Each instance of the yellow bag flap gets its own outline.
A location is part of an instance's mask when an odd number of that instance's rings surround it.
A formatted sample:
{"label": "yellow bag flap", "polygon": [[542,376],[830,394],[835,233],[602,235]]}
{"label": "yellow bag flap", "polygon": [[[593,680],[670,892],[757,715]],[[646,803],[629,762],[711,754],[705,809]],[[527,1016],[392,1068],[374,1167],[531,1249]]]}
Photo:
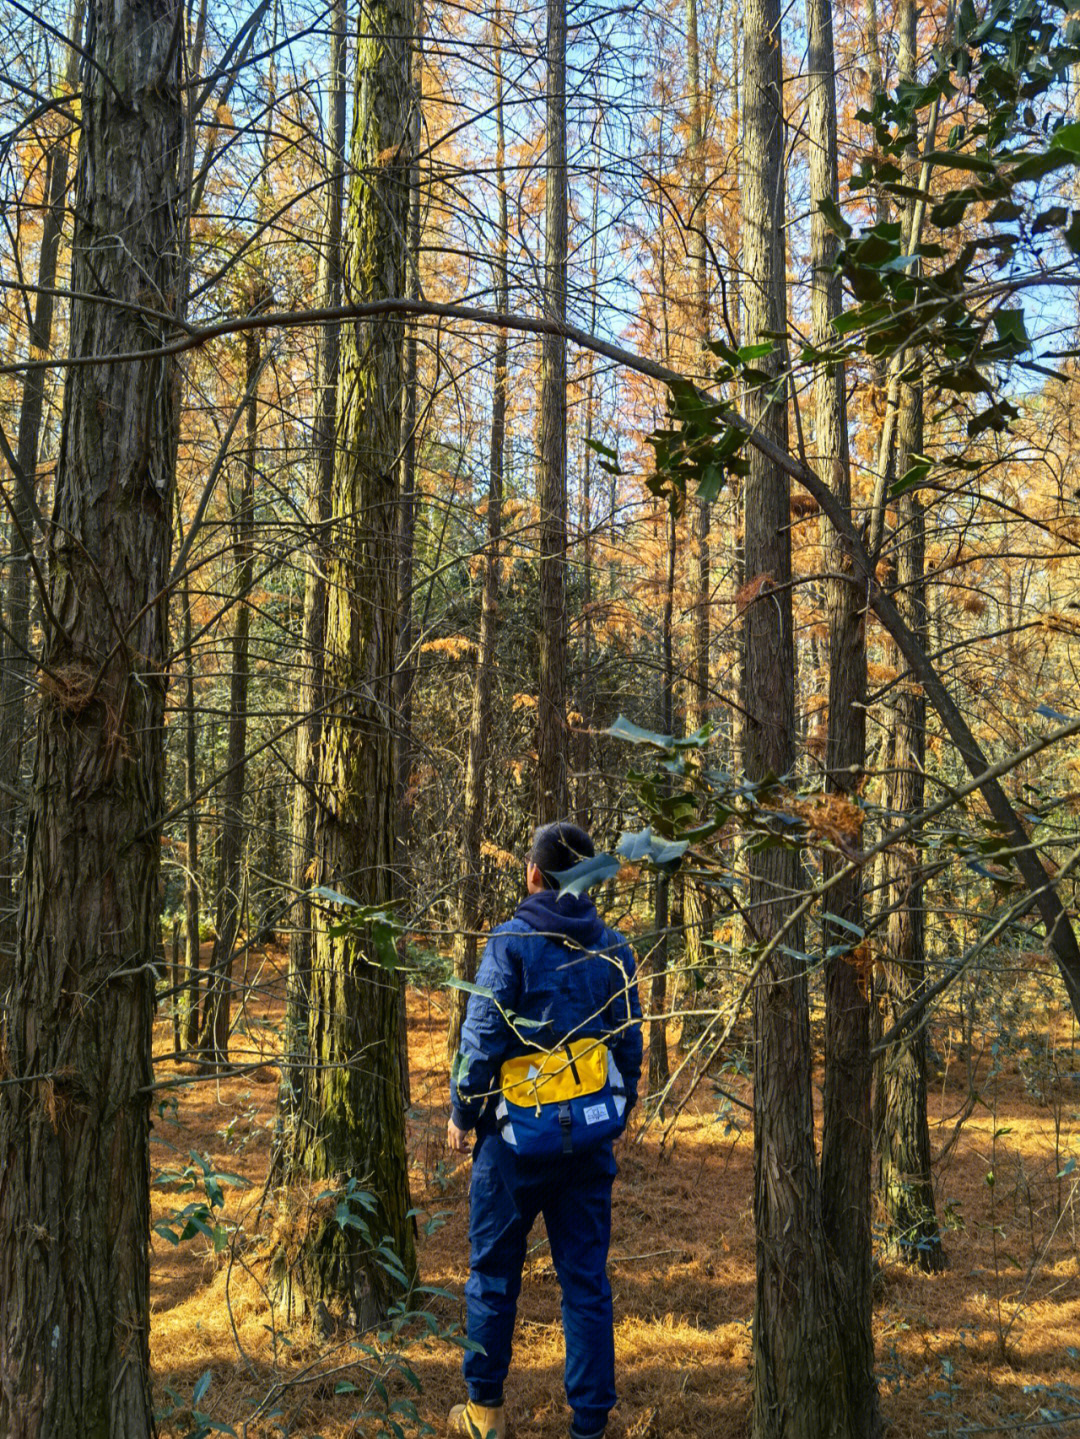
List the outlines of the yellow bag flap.
{"label": "yellow bag flap", "polygon": [[608,1076],[607,1046],[601,1041],[596,1039],[578,1039],[550,1052],[537,1052],[508,1060],[501,1066],[500,1087],[507,1102],[522,1107],[534,1106],[538,1111],[542,1104],[567,1102],[572,1098],[594,1094],[603,1088]]}

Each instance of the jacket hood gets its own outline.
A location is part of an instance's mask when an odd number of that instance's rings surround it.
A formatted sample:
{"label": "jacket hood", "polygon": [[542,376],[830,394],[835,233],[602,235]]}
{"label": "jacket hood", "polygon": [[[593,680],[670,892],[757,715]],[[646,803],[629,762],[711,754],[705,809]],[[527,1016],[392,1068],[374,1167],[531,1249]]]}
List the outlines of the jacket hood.
{"label": "jacket hood", "polygon": [[558,894],[553,890],[543,890],[526,898],[516,910],[515,918],[521,920],[534,930],[554,938],[564,938],[573,944],[588,948],[597,945],[603,938],[604,928],[593,901],[588,895]]}

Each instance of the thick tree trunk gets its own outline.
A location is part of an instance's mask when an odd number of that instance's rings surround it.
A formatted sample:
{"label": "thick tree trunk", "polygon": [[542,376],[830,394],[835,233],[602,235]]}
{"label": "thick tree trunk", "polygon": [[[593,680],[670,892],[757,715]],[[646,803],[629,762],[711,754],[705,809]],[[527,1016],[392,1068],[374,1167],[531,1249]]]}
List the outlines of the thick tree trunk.
{"label": "thick tree trunk", "polygon": [[[315,850],[316,776],[322,717],[328,535],[335,456],[340,323],[330,321],[321,329],[317,357],[311,488],[308,509],[309,528],[303,605],[301,671],[296,704],[302,719],[296,731],[291,849],[292,923],[290,929],[285,1044],[278,1117],[279,1157],[281,1137],[291,1131],[307,1074],[308,997],[311,966],[313,915],[309,894]],[[320,305],[329,309],[341,304],[341,251],[346,111],[347,22],[345,0],[335,0],[331,24],[328,141],[324,164],[328,179],[324,246],[320,254]]]}
{"label": "thick tree trunk", "polygon": [[[506,330],[498,330],[496,339],[491,429],[490,433],[487,535],[477,661],[472,699],[466,768],[460,899],[453,958],[455,977],[474,981],[477,967],[478,933],[482,917],[481,884],[481,848],[485,811],[491,701],[496,645],[506,418],[508,339]],[[496,0],[493,24],[493,50],[495,77],[496,176],[499,204],[499,229],[495,284],[495,308],[502,311],[508,303],[508,203],[505,179],[505,148],[503,98],[501,6]],[[468,993],[454,989],[451,993],[448,1054],[452,1061],[458,1050]]]}
{"label": "thick tree trunk", "polygon": [[[7,1015],[5,1077],[0,1116],[0,1428],[7,1439],[147,1439],[154,1431],[148,1370],[149,1095],[155,964],[160,948],[158,880],[163,758],[164,669],[168,650],[165,591],[170,546],[176,375],[169,360],[77,367],[68,372],[56,478],[36,755],[14,981]],[[177,164],[181,139],[179,12],[177,4],[95,0],[90,6],[85,42],[72,280],[72,301],[71,355],[99,357],[156,347],[166,337],[161,323],[138,310],[148,293],[157,311],[177,303]]]}
{"label": "thick tree trunk", "polygon": [[[332,490],[333,547],[329,559],[323,730],[317,765],[316,882],[352,904],[327,898],[318,913],[309,989],[307,1053],[311,1065],[284,1165],[285,1177],[325,1183],[349,1176],[374,1195],[378,1211],[369,1218],[375,1242],[385,1233],[407,1271],[414,1271],[399,1038],[399,987],[357,905],[383,908],[393,900],[397,797],[392,726],[397,592],[398,484],[403,382],[402,328],[395,320],[376,319],[343,326],[341,349],[341,444],[337,451]],[[346,302],[370,301],[404,292],[410,180],[412,5],[402,0],[380,0],[360,10],[343,292]],[[283,1298],[305,1305],[328,1299],[343,1301],[362,1324],[384,1316],[398,1289],[383,1265],[354,1229],[337,1226],[333,1211],[317,1208],[311,1221],[282,1244],[275,1269]]]}
{"label": "thick tree trunk", "polygon": [[[830,1439],[858,1435],[850,1413],[840,1297],[827,1247],[814,1148],[810,1036],[805,967],[789,951],[802,949],[802,934],[793,927],[765,965],[755,987],[755,1207],[757,1274],[753,1341],[754,1439]],[[745,768],[749,780],[790,773],[795,765],[794,650],[792,630],[789,483],[779,468],[754,451],[745,485],[745,658],[742,693],[745,710]],[[781,18],[779,0],[748,0],[744,12],[743,191],[746,343],[786,333]],[[801,884],[801,867],[795,852],[780,846],[748,853],[748,914],[754,930],[752,949],[774,935],[787,919]],[[747,419],[780,446],[787,446],[787,407],[774,379],[747,389]],[[783,341],[775,340],[773,354],[760,363],[772,376],[783,376],[786,365]]]}
{"label": "thick tree trunk", "polygon": [[[29,550],[38,531],[36,480],[47,370],[30,370],[24,378],[16,445],[17,473],[11,494],[10,554],[6,570],[7,623],[0,683],[0,761],[16,789],[22,773],[27,696],[33,681],[30,628],[30,581]],[[30,360],[45,359],[50,351],[59,253],[67,198],[71,136],[67,130],[59,136],[48,156],[45,187],[46,205],[42,220],[35,305],[28,346]],[[15,880],[19,832],[23,816],[13,793],[0,790],[0,998],[12,977],[17,931]],[[65,81],[69,93],[78,89],[78,64],[84,5],[77,4],[72,22],[73,46],[69,49]]]}
{"label": "thick tree trunk", "polygon": [[[566,722],[567,617],[566,608],[566,416],[567,363],[565,338],[554,333],[543,336],[541,381],[539,533],[540,573],[538,736],[537,782],[539,819],[542,824],[566,817],[568,802],[568,736]],[[547,125],[544,313],[546,319],[565,324],[567,288],[566,0],[547,0]]]}
{"label": "thick tree trunk", "polygon": [[[823,1222],[845,1294],[845,1323],[841,1326],[852,1428],[869,1439],[880,1431],[872,1335],[871,1164],[869,1021],[869,959],[866,945],[853,942],[851,930],[863,928],[861,877],[857,871],[834,885],[827,909],[846,925],[823,919],[822,938],[824,952],[837,951],[826,963],[825,1077],[821,1177]],[[829,644],[829,692],[826,750],[826,790],[855,801],[865,766],[865,624],[847,556],[830,524],[822,522]],[[834,269],[836,239],[817,205],[822,201],[839,201],[832,0],[810,0],[808,53],[813,341],[820,349],[830,348],[835,333],[832,322],[842,311],[841,279]],[[844,366],[818,365],[815,376],[814,404],[817,465],[846,511],[850,514],[850,479]],[[830,878],[846,861],[828,851],[823,856],[823,874]]]}
{"label": "thick tree trunk", "polygon": [[201,1063],[215,1069],[227,1064],[231,1014],[233,957],[242,920],[241,874],[245,829],[244,812],[246,769],[250,612],[247,600],[253,578],[254,495],[257,404],[255,388],[260,362],[260,331],[246,331],[244,337],[246,403],[244,449],[240,495],[233,514],[233,557],[236,591],[230,652],[230,703],[226,756],[226,772],[222,785],[222,820],[218,862],[215,937],[209,970],[199,1044]]}

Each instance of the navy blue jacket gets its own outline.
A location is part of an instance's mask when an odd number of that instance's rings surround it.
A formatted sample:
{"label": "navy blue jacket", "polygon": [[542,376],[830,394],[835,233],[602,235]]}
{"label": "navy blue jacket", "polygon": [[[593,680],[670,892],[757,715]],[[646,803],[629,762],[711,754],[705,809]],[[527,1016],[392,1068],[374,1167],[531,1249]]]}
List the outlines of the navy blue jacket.
{"label": "navy blue jacket", "polygon": [[622,935],[604,925],[591,898],[545,890],[526,898],[510,920],[491,931],[476,981],[492,995],[471,994],[451,1078],[453,1121],[462,1130],[494,1127],[493,1112],[500,1068],[505,1060],[531,1051],[553,1049],[570,1039],[604,1037],[624,1081],[627,1093],[627,1113],[636,1100],[642,1060],[641,1012],[633,952]]}

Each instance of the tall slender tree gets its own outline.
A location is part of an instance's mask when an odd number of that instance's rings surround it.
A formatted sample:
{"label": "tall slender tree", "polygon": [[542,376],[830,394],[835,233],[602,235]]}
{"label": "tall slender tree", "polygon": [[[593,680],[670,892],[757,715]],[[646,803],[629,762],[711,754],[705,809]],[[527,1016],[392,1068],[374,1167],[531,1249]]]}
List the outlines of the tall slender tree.
{"label": "tall slender tree", "polygon": [[[826,1240],[814,1143],[808,994],[800,928],[794,925],[761,966],[754,992],[754,1202],[757,1249],[757,1275],[753,1337],[754,1439],[821,1439],[858,1434],[850,1413],[837,1291]],[[747,0],[744,11],[742,215],[743,225],[745,340],[754,345],[772,337],[772,352],[758,362],[770,379],[753,384],[746,393],[747,419],[781,448],[787,448],[786,358],[781,336],[786,332],[784,134],[779,0]],[[745,659],[742,678],[745,771],[751,781],[790,773],[795,765],[794,650],[792,622],[789,483],[784,473],[755,449],[745,481],[745,584],[739,597],[744,611]],[[788,920],[802,883],[798,856],[780,846],[748,851],[747,911],[753,949],[760,950]]]}
{"label": "tall slender tree", "polygon": [[[670,894],[670,877],[664,870],[657,870],[654,881],[653,934],[649,964],[650,971],[649,998],[651,1016],[649,1031],[648,1091],[659,1107],[670,1077],[670,1065],[667,1035]],[[677,548],[677,522],[674,510],[669,508],[664,518],[665,547],[664,553],[663,603],[661,611],[659,685],[659,729],[666,735],[674,734],[674,662],[673,627]]]}
{"label": "tall slender tree", "polygon": [[[292,822],[291,875],[294,908],[289,940],[289,966],[285,1043],[286,1065],[283,1071],[278,1120],[279,1132],[291,1128],[307,1072],[305,1064],[313,921],[309,891],[315,850],[316,774],[322,723],[324,648],[327,595],[328,529],[335,459],[340,322],[331,319],[321,328],[318,343],[302,625],[301,664],[297,701],[301,718],[296,733]],[[327,179],[324,233],[319,258],[319,304],[329,310],[341,305],[342,225],[345,165],[347,29],[346,0],[335,0],[331,19],[330,74],[323,167]]]}
{"label": "tall slender tree", "polygon": [[[692,332],[696,353],[692,361],[700,370],[702,379],[707,375],[709,324],[709,290],[707,256],[707,194],[704,127],[704,100],[700,72],[697,0],[686,0],[687,69],[689,92],[688,162],[689,172],[687,245],[691,271],[690,279]],[[710,704],[710,505],[697,499],[692,508],[691,542],[688,550],[690,587],[693,607],[691,680],[688,690],[688,726],[698,728],[708,720]]]}
{"label": "tall slender tree", "polygon": [[[33,678],[30,627],[30,550],[39,532],[36,477],[48,370],[36,367],[24,375],[16,445],[17,468],[11,497],[10,556],[6,569],[6,629],[0,685],[0,754],[7,775],[17,781],[22,772],[28,696]],[[58,263],[66,209],[72,134],[66,125],[49,151],[46,164],[45,203],[39,247],[36,293],[28,347],[31,359],[45,359],[51,345]],[[15,875],[18,830],[22,816],[16,799],[17,785],[0,790],[0,995],[11,977],[17,929]],[[85,0],[77,0],[70,21],[73,41],[67,56],[65,86],[70,94],[78,88],[78,66]]]}
{"label": "tall slender tree", "polygon": [[[878,1184],[886,1222],[887,1243],[905,1262],[931,1273],[944,1267],[945,1259],[936,1212],[927,1111],[926,1028],[918,1024],[903,1033],[883,1055],[879,1069]],[[918,851],[898,844],[888,853],[886,898],[889,908],[882,971],[885,1023],[888,1028],[917,1001],[926,986],[924,893]],[[924,806],[926,701],[921,686],[905,678],[899,683],[891,705],[887,805],[890,815],[914,815]],[[924,517],[918,496],[908,492],[897,499],[896,574],[898,607],[922,644],[928,643],[924,572]],[[914,456],[923,454],[921,386],[906,380],[901,386],[897,460],[903,474]]]}
{"label": "tall slender tree", "polygon": [[245,371],[244,433],[239,490],[232,507],[232,563],[235,589],[229,650],[229,705],[225,772],[221,789],[222,819],[219,839],[215,935],[199,1038],[200,1060],[206,1067],[219,1068],[227,1062],[231,1011],[233,958],[243,916],[242,868],[245,828],[244,810],[247,766],[247,718],[249,685],[250,610],[248,599],[253,580],[256,447],[258,427],[257,383],[261,362],[260,332],[248,329],[243,336]]}
{"label": "tall slender tree", "polygon": [[180,583],[181,632],[184,651],[184,683],[183,700],[184,734],[185,826],[186,847],[184,891],[185,923],[185,997],[181,1025],[183,1047],[192,1051],[198,1043],[200,1009],[199,982],[200,958],[200,893],[199,860],[200,830],[198,812],[198,741],[195,687],[195,661],[193,646],[192,606],[189,579],[185,573]]}
{"label": "tall slender tree", "polygon": [[[943,1268],[945,1260],[937,1219],[931,1167],[926,1082],[926,1030],[918,1024],[902,1034],[881,1059],[878,1070],[877,1137],[879,1157],[879,1191],[885,1214],[888,1243],[902,1259],[931,1273]],[[895,846],[885,855],[886,899],[889,909],[882,976],[886,1028],[915,1002],[925,986],[925,943],[924,896],[918,852],[908,845]],[[917,814],[924,802],[926,701],[922,686],[906,676],[899,682],[891,707],[886,801],[890,814]],[[896,601],[900,613],[924,648],[928,639],[924,573],[925,537],[922,505],[916,493],[908,491],[897,498],[894,540]],[[882,457],[887,472],[905,474],[914,456],[923,454],[923,390],[918,378],[918,353],[901,357],[896,367],[896,455]],[[899,18],[898,79],[910,83],[916,75],[917,9],[912,0],[902,0]],[[906,250],[913,249],[918,215],[913,202],[905,204],[902,222]],[[909,183],[916,184],[920,168],[915,143],[910,144],[905,162]]]}
{"label": "tall slender tree", "polygon": [[[687,73],[689,92],[688,162],[689,166],[687,247],[690,263],[692,333],[702,374],[707,373],[709,326],[709,296],[706,225],[707,209],[704,121],[704,99],[701,82],[699,32],[697,0],[686,0]],[[691,665],[687,695],[687,728],[696,731],[710,719],[710,691],[711,509],[707,500],[693,501],[688,563],[692,613]],[[686,964],[690,970],[700,972],[706,961],[706,943],[711,923],[711,909],[706,888],[688,879],[683,885],[683,910]]]}
{"label": "tall slender tree", "polygon": [[[567,462],[566,339],[555,330],[543,336],[541,374],[539,530],[539,669],[537,770],[538,816],[542,824],[566,816],[568,801],[568,734],[566,720],[567,611],[566,606],[567,510],[566,472]],[[556,325],[565,325],[567,313],[567,221],[566,46],[567,29],[566,0],[547,0],[547,34],[544,316]]]}
{"label": "tall slender tree", "polygon": [[[575,796],[577,821],[587,832],[590,828],[594,778],[591,772],[593,751],[591,731],[595,712],[595,681],[592,670],[594,646],[593,593],[594,578],[593,493],[593,451],[596,399],[595,364],[591,358],[585,384],[581,500],[582,595],[582,674],[580,701],[583,718],[577,748],[579,774]],[[599,247],[603,117],[598,95],[594,126],[594,172],[590,238],[589,281],[590,331],[595,334],[599,303]]]}
{"label": "tall slender tree", "polygon": [[[399,475],[404,371],[402,326],[392,319],[376,318],[349,322],[341,335],[339,439],[333,472],[324,679],[324,715],[316,780],[315,875],[321,894],[308,994],[306,1060],[311,1065],[281,1167],[284,1179],[325,1181],[349,1175],[373,1194],[377,1208],[370,1220],[374,1240],[384,1236],[408,1272],[416,1267],[409,1194],[399,1036],[399,982],[368,917],[394,901],[397,797],[392,726],[398,584]],[[413,89],[410,52],[414,16],[411,0],[376,0],[359,11],[342,296],[348,304],[399,296],[404,292],[410,184]],[[338,1298],[365,1324],[386,1312],[397,1287],[375,1251],[321,1209],[294,1246],[282,1246],[275,1272],[289,1296],[306,1304]]]}
{"label": "tall slender tree", "polygon": [[16,961],[5,1034],[6,1083],[0,1103],[0,1432],[14,1439],[148,1439],[155,1431],[149,1381],[149,1155],[153,996],[159,937],[158,879],[162,796],[168,557],[171,537],[176,375],[164,356],[109,363],[109,357],[156,349],[167,336],[178,283],[177,171],[182,135],[180,8],[173,0],[92,0],[87,12],[73,246],[70,351],[78,365],[68,370],[49,544],[35,765]]}
{"label": "tall slender tree", "polygon": [[[461,882],[457,930],[454,943],[454,974],[461,979],[475,980],[479,928],[481,920],[481,846],[485,809],[492,693],[497,632],[507,395],[508,334],[501,328],[496,335],[488,472],[487,529],[478,650],[473,689],[466,761]],[[504,35],[500,0],[496,0],[492,22],[495,83],[496,179],[498,206],[498,235],[495,268],[495,308],[501,312],[508,304],[508,201],[506,182],[503,59]],[[457,1053],[467,997],[465,991],[452,990],[448,1047],[451,1058]]]}
{"label": "tall slender tree", "polygon": [[[182,1047],[193,1051],[198,1043],[200,1013],[199,976],[201,953],[200,916],[200,824],[198,786],[198,720],[195,698],[196,663],[193,648],[192,598],[189,572],[184,565],[178,580],[184,672],[183,712],[185,814],[184,919],[185,935],[185,994],[174,998],[174,1004],[180,1005]],[[181,162],[181,221],[182,243],[178,306],[181,320],[186,314],[192,259],[192,213],[196,201],[194,177],[196,157],[198,94],[195,87],[187,84],[185,91],[184,147]],[[188,34],[186,65],[188,77],[200,74],[204,47],[208,0],[199,0],[193,33]],[[183,545],[180,501],[177,493],[175,518]]]}
{"label": "tall slender tree", "polygon": [[[836,881],[821,930],[826,962],[825,1084],[821,1171],[823,1221],[845,1293],[847,1320],[839,1332],[847,1350],[846,1368],[853,1428],[869,1437],[879,1432],[872,1326],[870,1040],[869,964],[865,945],[854,946],[851,936],[862,931],[861,875],[857,870]],[[846,551],[831,525],[822,520],[828,636],[829,691],[826,748],[826,789],[854,803],[865,768],[865,623]],[[841,278],[835,267],[837,239],[821,207],[839,202],[832,0],[809,0],[808,95],[813,342],[821,352],[830,349],[835,332],[833,322],[842,312]],[[819,363],[814,374],[814,427],[817,466],[848,515],[852,506],[844,364]],[[822,859],[825,876],[830,878],[845,861],[828,851]]]}
{"label": "tall slender tree", "polygon": [[[413,704],[417,670],[414,651],[415,621],[413,606],[416,528],[418,505],[418,406],[419,380],[417,320],[408,326],[405,343],[405,370],[400,461],[398,665],[395,674],[395,708],[396,773],[398,801],[396,862],[402,886],[412,886],[410,833],[412,809],[408,796],[413,760]],[[423,65],[422,37],[424,20],[422,0],[416,0],[412,56],[413,78],[410,189],[407,240],[407,296],[418,300],[421,293],[421,241],[422,237],[421,164]],[[411,1105],[411,1078],[408,1057],[408,1029],[405,984],[399,991],[399,1035],[403,1092],[406,1109]]]}
{"label": "tall slender tree", "polygon": [[[417,324],[410,324],[405,339],[405,378],[401,446],[401,504],[399,550],[399,608],[398,667],[396,673],[397,780],[399,793],[399,843],[401,865],[405,865],[408,849],[408,827],[410,807],[406,799],[412,762],[413,695],[416,679],[416,666],[413,651],[415,627],[413,605],[417,501],[418,353]],[[416,301],[421,293],[420,254],[422,224],[420,159],[423,73],[421,35],[423,21],[422,6],[417,3],[416,32],[413,55],[415,101],[414,105],[408,234],[407,297]]]}

